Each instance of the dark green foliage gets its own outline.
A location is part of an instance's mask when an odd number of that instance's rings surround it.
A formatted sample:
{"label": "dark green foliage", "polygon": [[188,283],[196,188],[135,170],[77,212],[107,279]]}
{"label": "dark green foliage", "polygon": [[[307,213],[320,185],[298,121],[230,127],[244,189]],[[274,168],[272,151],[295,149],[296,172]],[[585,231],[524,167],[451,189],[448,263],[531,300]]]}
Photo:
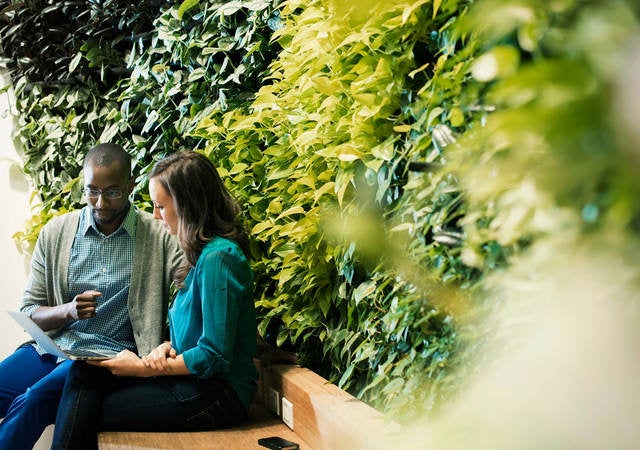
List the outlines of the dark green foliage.
{"label": "dark green foliage", "polygon": [[[79,206],[81,191],[78,186],[80,166],[86,149],[98,142],[118,142],[131,152],[136,166],[134,173],[138,178],[137,190],[145,189],[145,176],[154,158],[173,151],[198,148],[202,141],[188,135],[204,114],[246,102],[252,95],[274,53],[270,46],[269,36],[278,25],[278,18],[270,2],[255,2],[247,8],[213,2],[190,10],[180,19],[178,5],[161,12],[162,2],[144,2],[137,4],[107,1],[102,3],[86,2],[61,2],[49,7],[38,3],[16,3],[5,8],[8,24],[0,30],[5,47],[4,62],[12,74],[20,113],[16,139],[26,155],[25,171],[33,177],[43,201],[40,213],[61,212]],[[21,58],[20,48],[38,48],[44,40],[63,49],[68,58],[45,50],[29,59]],[[59,22],[64,22],[68,33],[48,34]],[[25,236],[32,244],[39,228],[37,220],[36,227]],[[217,42],[205,39],[212,36],[219,38]]]}
{"label": "dark green foliage", "polygon": [[[2,50],[9,72],[17,77],[26,77],[29,83],[43,82],[49,84],[69,83],[73,85],[88,85],[93,89],[109,87],[123,76],[125,54],[131,49],[132,43],[147,39],[153,28],[152,24],[162,5],[169,2],[157,0],[145,0],[135,3],[120,1],[77,1],[69,0],[59,1],[31,0],[21,1],[0,1],[0,9],[3,25],[0,31],[2,38]],[[86,59],[81,59],[81,50]]]}

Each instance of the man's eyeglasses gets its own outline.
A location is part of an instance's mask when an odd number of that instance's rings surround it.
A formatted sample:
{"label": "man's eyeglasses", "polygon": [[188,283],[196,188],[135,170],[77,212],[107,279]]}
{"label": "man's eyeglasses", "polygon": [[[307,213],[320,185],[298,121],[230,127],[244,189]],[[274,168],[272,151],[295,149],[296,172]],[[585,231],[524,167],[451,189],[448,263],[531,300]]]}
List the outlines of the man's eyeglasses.
{"label": "man's eyeglasses", "polygon": [[85,196],[90,199],[96,199],[102,195],[103,199],[111,200],[120,199],[123,195],[123,191],[119,189],[115,189],[101,190],[97,189],[85,188],[84,191]]}

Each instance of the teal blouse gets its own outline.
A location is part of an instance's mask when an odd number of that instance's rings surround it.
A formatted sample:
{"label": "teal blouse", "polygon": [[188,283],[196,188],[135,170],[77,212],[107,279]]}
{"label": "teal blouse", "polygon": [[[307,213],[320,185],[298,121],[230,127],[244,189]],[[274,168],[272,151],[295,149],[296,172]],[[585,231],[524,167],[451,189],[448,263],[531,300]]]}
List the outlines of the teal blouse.
{"label": "teal blouse", "polygon": [[183,288],[178,291],[169,311],[169,322],[172,345],[178,353],[183,355],[184,361],[190,372],[203,379],[207,379],[214,375],[226,380],[230,383],[247,409],[256,389],[257,371],[252,361],[257,351],[256,338],[256,321],[253,294],[253,275],[249,264],[243,252],[235,242],[224,238],[216,237],[205,246],[194,267],[187,275]]}

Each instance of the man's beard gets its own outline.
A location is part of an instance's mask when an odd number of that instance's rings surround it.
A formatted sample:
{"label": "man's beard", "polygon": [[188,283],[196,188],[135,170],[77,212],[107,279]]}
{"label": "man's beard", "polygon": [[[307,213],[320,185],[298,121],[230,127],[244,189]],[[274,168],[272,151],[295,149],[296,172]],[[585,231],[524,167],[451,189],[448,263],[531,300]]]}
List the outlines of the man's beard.
{"label": "man's beard", "polygon": [[[100,225],[108,225],[113,223],[123,218],[126,213],[127,208],[118,211],[108,210],[99,210],[95,209],[91,212],[96,223]],[[100,212],[107,213],[102,216],[99,215]]]}

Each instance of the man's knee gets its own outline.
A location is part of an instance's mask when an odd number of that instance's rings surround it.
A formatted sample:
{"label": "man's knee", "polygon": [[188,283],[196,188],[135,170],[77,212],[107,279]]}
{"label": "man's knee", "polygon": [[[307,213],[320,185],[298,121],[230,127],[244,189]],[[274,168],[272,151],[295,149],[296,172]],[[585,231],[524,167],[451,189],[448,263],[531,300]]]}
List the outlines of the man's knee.
{"label": "man's knee", "polygon": [[0,418],[4,418],[10,406],[15,400],[18,396],[24,394],[24,391],[20,392],[13,388],[8,386],[0,386]]}
{"label": "man's knee", "polygon": [[48,387],[49,386],[39,386],[35,385],[28,388],[26,392],[14,400],[14,402],[19,400],[22,407],[32,407],[45,408],[49,407],[55,411],[59,402],[62,393],[60,389]]}

